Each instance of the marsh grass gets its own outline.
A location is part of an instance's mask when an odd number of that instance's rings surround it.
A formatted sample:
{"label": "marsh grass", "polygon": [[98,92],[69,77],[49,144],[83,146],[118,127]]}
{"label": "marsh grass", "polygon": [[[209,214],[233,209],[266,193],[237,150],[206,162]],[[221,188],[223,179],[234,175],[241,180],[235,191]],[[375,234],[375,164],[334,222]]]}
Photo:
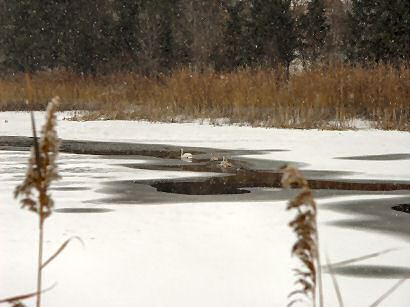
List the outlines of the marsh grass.
{"label": "marsh grass", "polygon": [[[33,98],[31,106],[39,110],[44,108],[50,95],[59,95],[61,99],[61,110],[84,110],[91,111],[80,118],[85,120],[98,119],[143,119],[158,121],[174,122],[197,119],[209,119],[213,121],[222,118],[228,119],[230,123],[244,123],[257,126],[293,128],[311,128],[342,129],[354,127],[356,120],[369,121],[374,127],[387,129],[410,130],[410,68],[403,66],[397,69],[387,65],[376,65],[372,67],[363,68],[340,64],[316,66],[306,71],[295,73],[287,81],[280,72],[266,69],[251,70],[246,69],[228,73],[217,73],[212,71],[194,72],[187,69],[179,69],[170,74],[153,77],[147,77],[131,73],[119,73],[95,77],[79,75],[63,71],[39,72],[32,76]],[[26,91],[24,75],[14,75],[0,79],[0,110],[27,110],[25,103]]]}
{"label": "marsh grass", "polygon": [[295,187],[301,189],[294,199],[290,200],[286,209],[296,211],[296,214],[289,224],[296,236],[296,241],[292,248],[292,254],[299,259],[301,266],[294,270],[296,277],[295,285],[299,287],[293,291],[289,295],[290,302],[287,306],[291,306],[298,302],[305,300],[311,301],[314,306],[323,306],[323,295],[321,277],[321,266],[319,250],[319,239],[317,225],[317,207],[308,183],[301,174],[294,166],[283,166],[283,171],[282,184],[284,188]]}
{"label": "marsh grass", "polygon": [[[34,145],[28,163],[28,168],[23,183],[17,186],[15,190],[15,197],[22,197],[21,201],[22,207],[38,214],[39,222],[38,258],[37,275],[37,292],[36,306],[41,307],[42,277],[43,253],[44,231],[44,221],[50,216],[55,203],[49,193],[50,184],[54,181],[59,179],[56,162],[58,151],[59,142],[55,128],[56,126],[56,112],[59,99],[55,98],[48,104],[46,115],[46,122],[42,129],[40,141],[37,139],[35,123],[33,113],[31,113],[31,117]],[[30,84],[29,79],[26,83]]]}
{"label": "marsh grass", "polygon": [[[41,307],[41,294],[49,290],[53,287],[43,290],[42,284],[42,275],[43,269],[55,259],[66,247],[73,239],[77,239],[82,243],[81,239],[77,237],[72,237],[68,239],[44,262],[43,257],[44,231],[44,222],[52,213],[54,206],[54,202],[49,190],[51,184],[60,178],[58,171],[56,162],[59,150],[59,140],[57,136],[56,128],[57,122],[56,117],[56,113],[60,98],[56,97],[48,104],[46,112],[46,122],[42,128],[40,138],[37,138],[36,129],[33,113],[31,111],[31,120],[33,135],[33,145],[28,162],[28,166],[25,177],[22,183],[15,188],[15,197],[20,199],[23,208],[36,213],[38,217],[38,248],[37,271],[37,291],[27,294],[19,295],[0,300],[0,303],[6,302],[16,306],[25,306],[20,301],[36,296],[36,307]],[[32,89],[30,76],[26,75],[26,79],[27,98],[32,98]]]}
{"label": "marsh grass", "polygon": [[[309,302],[314,306],[318,306],[322,307],[326,305],[323,299],[323,292],[322,275],[323,271],[330,274],[331,279],[336,295],[339,307],[345,306],[339,284],[338,283],[334,269],[340,267],[353,263],[369,259],[395,251],[400,250],[397,248],[392,248],[341,261],[334,263],[330,262],[328,256],[326,256],[326,265],[322,271],[319,246],[319,238],[317,222],[317,206],[307,180],[303,176],[296,167],[285,165],[280,169],[283,173],[281,181],[284,188],[298,188],[299,191],[295,197],[288,202],[287,210],[291,210],[296,211],[295,217],[291,220],[289,224],[296,236],[296,241],[292,247],[291,253],[299,259],[301,265],[294,270],[296,277],[295,285],[298,287],[288,295],[290,301],[287,306],[291,306],[300,302]],[[369,306],[372,307],[377,307],[388,297],[402,285],[409,277],[405,277],[397,282]]]}

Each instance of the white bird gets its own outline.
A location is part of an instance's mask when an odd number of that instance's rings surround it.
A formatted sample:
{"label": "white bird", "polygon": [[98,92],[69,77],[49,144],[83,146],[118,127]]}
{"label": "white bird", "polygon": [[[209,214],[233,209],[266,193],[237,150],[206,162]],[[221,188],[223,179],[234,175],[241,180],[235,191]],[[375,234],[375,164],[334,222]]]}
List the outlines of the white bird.
{"label": "white bird", "polygon": [[181,149],[181,159],[184,160],[192,160],[193,155],[190,153],[184,153],[182,147]]}
{"label": "white bird", "polygon": [[225,160],[225,156],[223,156],[223,160],[219,163],[219,166],[223,168],[229,168],[233,167],[233,164],[231,163],[226,159]]}

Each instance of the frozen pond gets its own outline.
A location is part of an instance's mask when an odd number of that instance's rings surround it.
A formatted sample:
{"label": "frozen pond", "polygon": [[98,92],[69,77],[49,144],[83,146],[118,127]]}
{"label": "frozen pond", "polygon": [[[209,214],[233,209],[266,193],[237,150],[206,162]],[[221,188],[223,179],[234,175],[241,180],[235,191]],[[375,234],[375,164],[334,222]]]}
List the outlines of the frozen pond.
{"label": "frozen pond", "polygon": [[[314,193],[319,205],[319,228],[323,258],[327,253],[333,263],[380,252],[378,256],[336,267],[337,277],[346,306],[368,306],[399,280],[410,276],[410,214],[391,207],[410,205],[409,185],[410,171],[408,133],[348,132],[344,135],[315,132],[318,137],[312,144],[325,143],[325,149],[300,143],[307,136],[297,131],[286,136],[286,131],[264,129],[255,131],[256,136],[251,137],[252,128],[235,127],[245,139],[231,135],[228,127],[220,127],[218,140],[207,126],[197,126],[202,142],[184,132],[184,125],[166,127],[181,131],[171,140],[158,125],[158,136],[151,135],[153,142],[137,138],[134,142],[120,137],[120,131],[105,135],[106,141],[115,139],[122,144],[80,142],[81,129],[90,129],[90,125],[100,126],[92,139],[99,142],[107,123],[61,123],[62,138],[80,141],[63,143],[59,164],[63,179],[53,186],[53,196],[56,201],[56,211],[46,222],[46,255],[51,254],[67,237],[80,236],[86,247],[75,241],[45,270],[45,285],[59,284],[44,296],[44,306],[286,306],[288,293],[293,289],[295,259],[290,257],[290,248],[295,239],[287,224],[293,216],[284,209],[295,191],[283,190],[275,183],[275,170],[286,161],[299,165],[315,187]],[[0,136],[19,135],[23,138],[0,138],[0,292],[2,297],[31,291],[35,287],[37,220],[32,213],[22,210],[12,196],[13,189],[23,178],[26,165],[29,130],[19,121],[20,129],[0,126]],[[410,301],[410,281],[408,280],[380,306],[408,306]],[[210,154],[215,151],[230,158],[235,167],[227,172],[209,162]],[[326,306],[338,306],[329,275],[324,273]],[[179,160],[179,150],[182,146],[194,154],[194,163]],[[343,147],[357,142],[368,147]],[[294,151],[306,149],[301,158]],[[270,142],[276,131],[279,136]],[[392,145],[387,148],[381,141]]]}

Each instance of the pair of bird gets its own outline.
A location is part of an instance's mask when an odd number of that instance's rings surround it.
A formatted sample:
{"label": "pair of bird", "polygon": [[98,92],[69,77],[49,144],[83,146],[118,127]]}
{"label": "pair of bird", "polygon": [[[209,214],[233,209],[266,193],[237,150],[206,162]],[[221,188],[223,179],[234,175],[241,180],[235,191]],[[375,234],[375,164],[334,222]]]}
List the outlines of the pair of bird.
{"label": "pair of bird", "polygon": [[[218,166],[224,168],[229,168],[233,167],[233,164],[226,159],[224,155],[222,158],[222,161],[218,163]],[[212,154],[210,161],[219,161],[219,159],[218,155],[214,154]]]}
{"label": "pair of bird", "polygon": [[[223,168],[228,168],[233,167],[233,164],[226,159],[224,155],[222,158],[222,160],[218,165]],[[219,161],[219,159],[218,155],[214,154],[212,154],[210,161]]]}

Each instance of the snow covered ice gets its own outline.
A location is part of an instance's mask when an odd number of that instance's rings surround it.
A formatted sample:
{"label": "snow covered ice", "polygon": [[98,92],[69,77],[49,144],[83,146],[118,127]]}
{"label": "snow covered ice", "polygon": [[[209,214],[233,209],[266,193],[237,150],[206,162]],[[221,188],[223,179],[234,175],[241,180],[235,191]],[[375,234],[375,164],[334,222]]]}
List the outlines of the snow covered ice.
{"label": "snow covered ice", "polygon": [[[126,167],[123,163],[144,164],[147,160],[132,158],[126,160],[113,156],[103,159],[98,156],[61,153],[59,161],[62,180],[55,185],[52,191],[57,210],[46,222],[45,254],[50,255],[65,239],[77,235],[85,242],[85,247],[74,240],[59,257],[45,269],[44,280],[45,288],[57,281],[57,286],[43,296],[44,306],[196,306],[200,307],[259,306],[286,306],[288,293],[293,289],[295,260],[289,254],[294,239],[287,224],[293,215],[286,211],[286,200],[195,202],[172,202],[173,195],[169,194],[170,201],[165,204],[137,203],[133,204],[95,203],[91,201],[104,197],[104,184],[112,181],[210,176],[215,174],[191,172],[135,169]],[[194,123],[180,124],[167,124],[125,121],[74,122],[59,120],[58,133],[62,139],[124,142],[219,148],[229,150],[265,150],[264,154],[246,155],[247,158],[288,161],[303,163],[302,170],[337,171],[352,172],[348,175],[341,175],[339,179],[410,181],[410,148],[410,134],[406,132],[371,130],[334,131],[271,129],[231,126],[216,127]],[[370,192],[318,197],[321,252],[329,255],[331,261],[337,262],[393,248],[393,251],[359,262],[337,275],[345,306],[368,306],[400,279],[410,275],[410,234],[371,228],[339,226],[348,220],[353,226],[369,219],[369,214],[338,210],[332,210],[332,206],[402,201],[410,203],[408,190],[382,193]],[[32,213],[22,210],[11,194],[24,175],[28,152],[5,150],[0,152],[0,297],[30,292],[35,288],[36,269],[37,219]],[[31,136],[28,113],[0,112],[0,136]],[[383,302],[381,306],[408,306],[410,299],[410,283],[408,279],[404,284]],[[326,306],[337,306],[337,301],[329,275],[323,274]],[[402,154],[405,158],[364,160],[339,158]],[[391,218],[384,223],[394,223],[394,216],[410,218],[406,213],[391,210]],[[57,211],[66,208],[91,209],[84,213],[66,213]],[[43,113],[36,113],[38,123],[42,122]],[[366,272],[364,268],[373,268],[375,272]],[[33,307],[34,299],[27,304]],[[280,148],[287,151],[272,151]]]}

